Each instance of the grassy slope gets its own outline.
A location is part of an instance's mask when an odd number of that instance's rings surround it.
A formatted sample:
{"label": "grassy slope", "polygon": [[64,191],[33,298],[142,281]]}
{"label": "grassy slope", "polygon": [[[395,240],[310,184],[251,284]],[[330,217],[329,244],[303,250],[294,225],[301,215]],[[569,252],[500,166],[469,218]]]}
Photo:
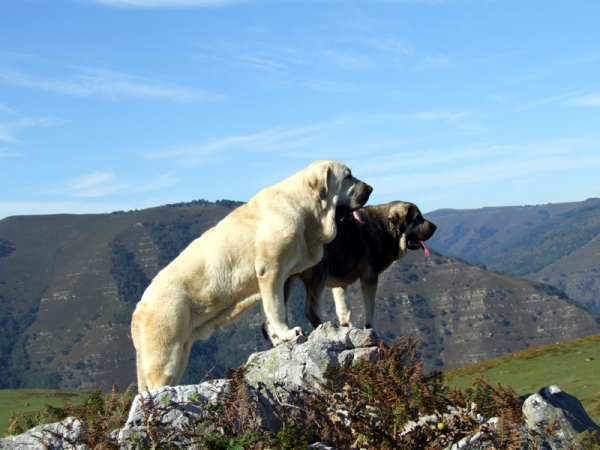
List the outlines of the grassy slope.
{"label": "grassy slope", "polygon": [[494,384],[510,385],[518,394],[535,393],[545,386],[558,385],[563,391],[575,396],[580,400],[590,416],[596,423],[600,423],[600,335],[592,336],[562,343],[539,347],[506,355],[449,371],[445,373],[450,386],[464,388],[470,385],[473,378],[481,376]]}
{"label": "grassy slope", "polygon": [[90,394],[85,392],[64,391],[60,391],[41,389],[7,389],[5,390],[0,390],[0,437],[3,437],[6,431],[8,422],[13,412],[19,415],[26,413],[35,414],[36,412],[43,411],[46,405],[51,405],[55,407],[60,407],[64,406],[64,397],[68,398],[70,402],[77,406],[83,404]]}
{"label": "grassy slope", "polygon": [[[581,400],[587,412],[596,423],[600,423],[600,349],[600,334],[563,343],[550,345],[513,353],[450,371],[445,372],[449,386],[464,388],[470,386],[472,379],[479,376],[485,377],[489,382],[509,385],[519,394],[534,393],[543,387],[555,384],[568,393],[575,396]],[[89,394],[84,392],[73,392],[46,390],[0,390],[0,437],[4,434],[9,419],[12,413],[32,413],[43,410],[46,404],[61,407],[64,403],[62,397],[67,396],[74,405],[81,405]]]}

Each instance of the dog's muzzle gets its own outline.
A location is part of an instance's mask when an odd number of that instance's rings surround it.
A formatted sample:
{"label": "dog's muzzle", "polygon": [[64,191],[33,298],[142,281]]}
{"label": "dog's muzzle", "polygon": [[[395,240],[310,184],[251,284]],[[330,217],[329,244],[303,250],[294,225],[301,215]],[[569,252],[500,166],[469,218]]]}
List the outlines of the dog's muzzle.
{"label": "dog's muzzle", "polygon": [[355,193],[351,201],[350,206],[352,210],[356,210],[364,206],[367,202],[373,190],[371,186],[361,181],[359,181],[355,190]]}
{"label": "dog's muzzle", "polygon": [[437,228],[434,224],[428,221],[425,221],[420,225],[418,234],[410,234],[406,235],[406,247],[411,250],[416,250],[422,248],[426,257],[430,256],[430,252],[425,243],[434,233]]}
{"label": "dog's muzzle", "polygon": [[336,220],[340,222],[351,217],[355,219],[360,225],[364,225],[366,223],[363,218],[359,210],[366,204],[373,189],[371,186],[361,181],[359,181],[356,186],[355,193],[352,198],[349,206],[343,207],[339,207],[336,211]]}

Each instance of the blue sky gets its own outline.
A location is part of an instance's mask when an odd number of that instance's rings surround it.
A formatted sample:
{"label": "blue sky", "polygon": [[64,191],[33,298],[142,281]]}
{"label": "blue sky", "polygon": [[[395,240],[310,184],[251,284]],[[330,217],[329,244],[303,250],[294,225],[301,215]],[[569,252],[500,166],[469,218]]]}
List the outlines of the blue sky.
{"label": "blue sky", "polygon": [[400,199],[414,202],[425,212],[441,209],[568,202],[600,196],[600,1],[516,1],[405,1],[99,0],[2,0],[0,7],[0,217],[25,214],[82,213],[137,209],[202,198],[248,200],[253,194],[308,165],[314,159],[338,159],[349,165],[355,175],[374,186],[370,205]]}

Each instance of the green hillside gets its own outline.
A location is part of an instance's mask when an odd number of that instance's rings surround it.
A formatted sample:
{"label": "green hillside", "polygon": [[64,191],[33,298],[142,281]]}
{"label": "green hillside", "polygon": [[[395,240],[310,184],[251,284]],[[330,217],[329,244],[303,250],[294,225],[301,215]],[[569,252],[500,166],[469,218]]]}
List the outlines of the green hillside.
{"label": "green hillside", "polygon": [[26,426],[25,421],[21,418],[24,416],[29,418],[30,420],[35,421],[37,416],[49,405],[56,407],[63,407],[65,398],[75,406],[82,405],[85,400],[89,397],[89,393],[72,391],[61,391],[41,389],[4,389],[0,391],[0,437],[3,437],[7,429],[8,422],[13,414],[22,419],[20,421],[21,426]]}
{"label": "green hillside", "polygon": [[557,385],[564,391],[577,397],[583,404],[589,415],[596,423],[600,423],[600,334],[588,337],[517,352],[445,372],[449,385],[453,387],[467,388],[474,377],[485,377],[489,382],[509,385],[520,395],[538,392],[541,388],[552,385]]}
{"label": "green hillside", "polygon": [[[239,202],[224,200],[213,203],[201,200],[142,210],[104,214],[31,216],[10,217],[0,221],[0,389],[15,388],[36,388],[93,390],[100,385],[106,392],[114,383],[124,390],[135,378],[134,354],[129,332],[131,313],[151,279],[192,241],[227,215]],[[249,354],[270,347],[260,332],[260,307],[248,312],[246,321],[219,330],[207,341],[193,347],[189,369],[183,381],[192,382],[202,379],[208,370],[221,377],[227,367],[236,367],[245,361]],[[296,289],[294,299],[302,294]]]}
{"label": "green hillside", "polygon": [[569,296],[600,316],[600,284],[596,281],[600,266],[600,260],[597,256],[600,246],[600,199],[593,198],[582,202],[498,208],[485,208],[474,210],[438,210],[427,215],[438,227],[438,231],[430,241],[430,246],[445,254],[461,257],[474,264],[485,265],[488,269],[504,273],[511,276],[524,277],[549,283],[567,292]]}
{"label": "green hillside", "polygon": [[[150,280],[194,239],[226,216],[237,203],[228,201],[215,202],[197,201],[136,211],[89,215],[62,215],[11,217],[0,221],[0,388],[43,388],[92,391],[100,387],[107,392],[114,383],[122,392],[135,380],[135,356],[130,334],[131,313]],[[447,257],[436,252],[428,259],[419,251],[412,251],[381,275],[376,308],[378,329],[388,340],[398,335],[413,336],[420,341],[419,349],[425,362],[425,370],[450,369],[519,350],[600,333],[599,320],[558,290],[543,284],[498,274],[455,257]],[[253,353],[271,347],[261,334],[261,307],[257,305],[236,322],[215,332],[209,339],[193,346],[189,366],[181,382],[196,383],[203,379],[209,369],[217,377],[222,377],[227,367],[239,367]],[[298,285],[292,295],[290,324],[311,331],[303,313],[303,289]],[[353,299],[353,322],[357,326],[364,324],[360,287],[357,283],[349,289]],[[326,319],[335,319],[331,294],[326,292]]]}

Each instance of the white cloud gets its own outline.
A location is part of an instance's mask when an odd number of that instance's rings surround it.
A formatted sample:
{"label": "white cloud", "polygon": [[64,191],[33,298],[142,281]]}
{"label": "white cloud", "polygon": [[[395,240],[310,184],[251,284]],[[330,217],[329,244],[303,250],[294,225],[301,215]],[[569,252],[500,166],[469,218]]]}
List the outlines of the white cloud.
{"label": "white cloud", "polygon": [[11,150],[4,148],[0,148],[0,157],[17,157],[24,156],[24,154],[23,153],[12,150]]}
{"label": "white cloud", "polygon": [[[547,141],[509,145],[488,145],[460,148],[435,149],[424,151],[398,154],[388,157],[352,162],[351,166],[361,167],[361,171],[372,185],[377,185],[377,195],[396,193],[401,185],[403,192],[412,191],[419,192],[424,185],[430,190],[472,185],[476,189],[480,189],[494,181],[527,179],[538,174],[543,174],[551,179],[551,173],[572,170],[600,169],[600,154],[589,150],[597,147],[598,142],[582,139]],[[411,171],[397,170],[407,166],[411,166]]]}
{"label": "white cloud", "polygon": [[506,103],[507,101],[506,97],[501,95],[493,94],[491,94],[486,97],[488,100],[500,103]]}
{"label": "white cloud", "polygon": [[248,55],[239,55],[237,58],[242,64],[247,65],[253,68],[257,69],[273,71],[276,70],[280,70],[285,67],[283,64],[273,59],[260,56]]}
{"label": "white cloud", "polygon": [[432,111],[424,111],[415,113],[414,117],[421,120],[430,121],[436,120],[455,121],[460,119],[469,115],[469,113],[465,112],[452,113],[452,112],[441,110],[434,110]]}
{"label": "white cloud", "polygon": [[156,179],[150,180],[142,180],[131,182],[127,182],[121,181],[113,172],[93,172],[93,173],[64,182],[62,186],[50,191],[50,194],[68,193],[76,197],[102,197],[124,193],[129,193],[144,192],[161,189],[179,183],[178,179],[169,174],[160,175]]}
{"label": "white cloud", "polygon": [[590,95],[583,96],[572,100],[570,103],[578,105],[587,106],[600,106],[600,94],[588,94]]}
{"label": "white cloud", "polygon": [[354,52],[344,51],[325,51],[322,55],[326,58],[333,64],[347,70],[360,70],[372,67],[374,64],[371,57]]}
{"label": "white cloud", "polygon": [[407,45],[407,41],[404,39],[370,39],[366,42],[376,49],[390,51],[397,54],[411,56],[415,53],[413,49]]}
{"label": "white cloud", "polygon": [[303,83],[304,86],[310,89],[322,91],[344,93],[352,93],[357,91],[360,89],[356,86],[351,84],[334,82],[318,79],[312,79]]}
{"label": "white cloud", "polygon": [[34,118],[24,118],[8,123],[0,124],[0,141],[12,143],[18,143],[19,141],[15,135],[23,129],[35,127],[44,128],[52,126],[62,125],[68,121],[51,117],[42,117],[38,118],[32,117]]}
{"label": "white cloud", "polygon": [[542,106],[569,98],[575,96],[582,91],[573,92],[554,96],[523,104],[519,105],[524,109]]}
{"label": "white cloud", "polygon": [[10,108],[4,104],[0,104],[0,112],[2,112],[13,116],[17,116],[19,115],[16,111],[11,108]]}
{"label": "white cloud", "polygon": [[428,65],[435,66],[448,66],[451,64],[449,59],[446,55],[442,54],[439,54],[435,56],[426,56],[424,60]]}
{"label": "white cloud", "polygon": [[199,101],[207,101],[224,100],[223,96],[197,91],[166,83],[104,69],[82,69],[80,73],[67,79],[53,78],[39,78],[18,72],[4,71],[0,72],[0,81],[13,85],[51,91],[68,95],[84,97],[97,95],[112,98],[124,96],[144,98],[160,98],[183,103]]}
{"label": "white cloud", "polygon": [[147,157],[155,159],[162,158],[170,158],[184,164],[198,164],[214,159],[219,153],[243,150],[251,150],[265,152],[299,149],[305,149],[312,143],[322,139],[327,135],[340,129],[346,123],[343,119],[326,123],[290,129],[283,127],[274,128],[255,134],[224,138],[203,144],[158,150],[146,153]]}
{"label": "white cloud", "polygon": [[153,8],[178,7],[182,8],[195,7],[216,7],[242,3],[246,3],[250,0],[78,0],[79,2],[92,3],[113,7],[126,7],[149,8]]}

